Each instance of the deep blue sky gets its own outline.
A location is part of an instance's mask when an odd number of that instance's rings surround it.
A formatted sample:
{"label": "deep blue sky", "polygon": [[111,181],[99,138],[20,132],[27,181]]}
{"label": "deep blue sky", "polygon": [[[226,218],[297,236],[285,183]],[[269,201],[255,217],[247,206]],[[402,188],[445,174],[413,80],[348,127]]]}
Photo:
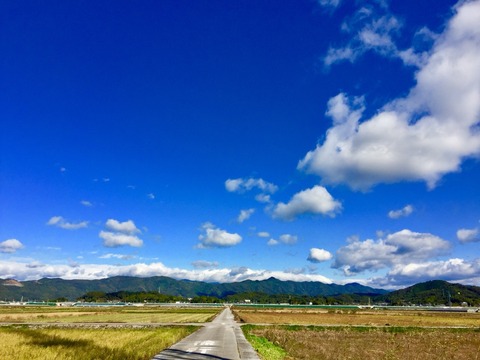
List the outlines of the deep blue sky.
{"label": "deep blue sky", "polygon": [[1,132],[0,225],[0,278],[33,279],[42,277],[97,278],[122,274],[143,276],[160,275],[208,281],[233,281],[271,277],[344,283],[356,281],[374,286],[393,288],[435,278],[480,285],[480,133],[480,1],[413,1],[293,0],[289,1],[45,1],[5,1],[0,4],[0,100]]}

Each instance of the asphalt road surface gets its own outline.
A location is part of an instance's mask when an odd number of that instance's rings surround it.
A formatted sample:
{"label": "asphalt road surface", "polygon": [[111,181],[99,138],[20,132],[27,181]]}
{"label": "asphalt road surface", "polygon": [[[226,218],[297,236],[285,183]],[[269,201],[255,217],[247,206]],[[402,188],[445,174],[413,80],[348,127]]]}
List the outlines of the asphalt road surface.
{"label": "asphalt road surface", "polygon": [[155,356],[152,360],[192,359],[201,360],[242,360],[246,359],[253,360],[259,360],[258,356],[252,347],[245,338],[240,327],[235,321],[230,308],[226,308],[211,322],[206,324],[202,328]]}

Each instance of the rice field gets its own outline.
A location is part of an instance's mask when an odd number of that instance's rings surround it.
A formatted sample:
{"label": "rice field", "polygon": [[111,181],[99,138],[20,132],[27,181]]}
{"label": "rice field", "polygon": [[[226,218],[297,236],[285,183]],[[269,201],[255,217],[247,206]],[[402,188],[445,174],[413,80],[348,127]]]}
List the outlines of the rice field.
{"label": "rice field", "polygon": [[301,359],[334,360],[344,359],[355,360],[375,360],[379,359],[392,360],[435,360],[439,359],[480,360],[480,313],[453,313],[418,311],[365,310],[283,309],[256,309],[236,308],[235,313],[237,320],[245,324],[242,328],[247,338],[264,360],[282,360]]}
{"label": "rice field", "polygon": [[92,308],[85,308],[25,307],[0,307],[0,323],[91,323],[136,323],[140,324],[185,323],[201,323],[209,321],[219,312],[219,308],[186,308],[142,307],[138,308],[126,307]]}
{"label": "rice field", "polygon": [[[318,360],[377,360],[381,359],[388,360],[480,360],[480,329],[436,328],[404,328],[344,327],[334,327],[262,326],[246,325],[243,329],[253,346],[265,360],[313,359]],[[268,342],[270,346],[259,346],[255,344]]]}
{"label": "rice field", "polygon": [[67,328],[69,329],[51,327],[45,328],[31,328],[24,326],[5,326],[0,328],[0,359],[31,360],[43,360],[47,359],[64,360],[145,360],[150,359],[156,354],[196,330],[197,328],[193,326],[163,327],[135,329],[126,327],[120,328],[105,327],[101,328]]}

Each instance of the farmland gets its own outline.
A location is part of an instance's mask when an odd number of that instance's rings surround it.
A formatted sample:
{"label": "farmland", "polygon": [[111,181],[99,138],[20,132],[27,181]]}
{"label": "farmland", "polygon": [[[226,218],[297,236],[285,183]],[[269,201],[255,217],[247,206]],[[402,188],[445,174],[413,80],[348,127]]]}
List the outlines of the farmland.
{"label": "farmland", "polygon": [[94,308],[76,308],[34,307],[0,307],[0,324],[3,323],[128,323],[151,324],[174,323],[201,323],[206,322],[213,318],[219,310],[218,308],[176,308],[154,307],[116,307]]}
{"label": "farmland", "polygon": [[243,329],[247,337],[264,359],[274,360],[305,359],[429,359],[480,359],[480,313],[452,313],[419,311],[357,310],[347,310],[269,309],[252,309],[236,308],[235,313],[238,320],[246,324]]}

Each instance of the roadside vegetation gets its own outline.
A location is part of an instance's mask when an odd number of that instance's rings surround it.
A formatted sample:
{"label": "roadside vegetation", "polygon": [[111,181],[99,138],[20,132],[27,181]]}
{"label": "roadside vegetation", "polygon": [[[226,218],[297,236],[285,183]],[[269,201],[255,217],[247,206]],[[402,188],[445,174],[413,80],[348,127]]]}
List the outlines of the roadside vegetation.
{"label": "roadside vegetation", "polygon": [[86,360],[147,360],[197,329],[193,326],[150,328],[135,329],[131,328],[71,328],[67,329],[50,327],[46,328],[33,328],[14,326],[0,328],[0,359],[33,360],[42,360],[46,359],[67,360],[79,359]]}

